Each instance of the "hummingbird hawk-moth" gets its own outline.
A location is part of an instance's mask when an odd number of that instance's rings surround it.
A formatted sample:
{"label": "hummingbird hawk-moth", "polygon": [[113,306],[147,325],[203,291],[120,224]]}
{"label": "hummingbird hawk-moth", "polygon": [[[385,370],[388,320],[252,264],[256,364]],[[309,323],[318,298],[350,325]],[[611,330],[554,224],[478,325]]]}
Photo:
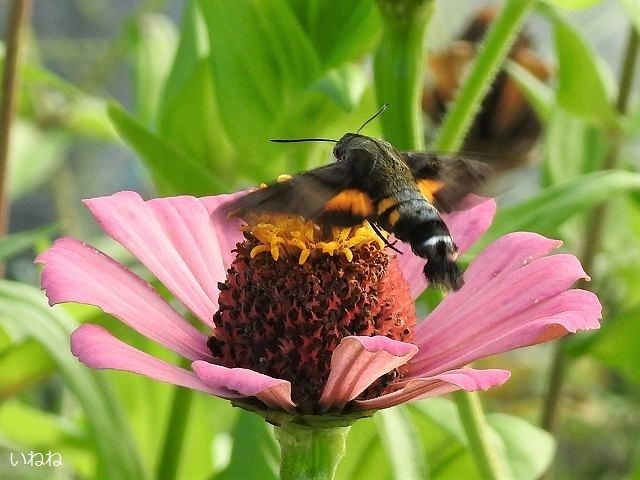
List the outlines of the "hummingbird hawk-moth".
{"label": "hummingbird hawk-moth", "polygon": [[[386,141],[357,133],[347,133],[338,140],[324,139],[274,140],[281,142],[306,141],[331,141],[336,143],[333,152],[336,162],[298,174],[285,181],[275,182],[235,200],[224,208],[233,216],[244,217],[252,213],[280,213],[298,215],[323,227],[337,226],[342,227],[356,226],[367,219],[377,233],[382,229],[393,234],[397,239],[410,245],[414,254],[427,260],[423,272],[431,284],[447,289],[459,290],[463,283],[461,272],[455,261],[458,249],[439,213],[453,211],[466,195],[478,187],[488,176],[488,168],[484,163],[461,156],[443,156],[431,153],[399,151]],[[358,132],[382,111],[382,109],[361,127]]]}

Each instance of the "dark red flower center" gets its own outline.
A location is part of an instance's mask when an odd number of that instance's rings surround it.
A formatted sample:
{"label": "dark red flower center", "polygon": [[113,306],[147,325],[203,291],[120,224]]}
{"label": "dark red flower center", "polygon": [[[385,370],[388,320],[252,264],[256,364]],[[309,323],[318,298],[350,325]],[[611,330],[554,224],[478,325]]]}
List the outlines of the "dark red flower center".
{"label": "dark red flower center", "polygon": [[[246,368],[292,382],[292,399],[303,413],[314,413],[330,371],[331,355],[343,337],[355,335],[381,335],[407,342],[412,340],[416,317],[407,282],[402,277],[395,259],[386,253],[380,240],[368,225],[351,229],[334,229],[331,240],[323,239],[318,226],[298,218],[271,216],[247,227],[244,232],[245,240],[236,246],[237,255],[228,271],[226,282],[220,284],[219,311],[214,315],[215,333],[209,338],[208,347],[223,366]],[[365,399],[380,395],[400,373],[394,371],[379,380],[362,394]]]}

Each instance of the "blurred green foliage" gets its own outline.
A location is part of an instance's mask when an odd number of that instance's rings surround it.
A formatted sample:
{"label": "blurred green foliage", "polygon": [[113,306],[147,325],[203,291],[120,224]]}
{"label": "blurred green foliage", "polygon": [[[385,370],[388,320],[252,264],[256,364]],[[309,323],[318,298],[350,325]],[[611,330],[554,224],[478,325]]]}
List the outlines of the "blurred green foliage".
{"label": "blurred green foliage", "polygon": [[[11,194],[16,201],[58,181],[68,162],[65,152],[79,141],[121,144],[135,152],[157,195],[211,195],[268,180],[284,172],[297,172],[329,161],[326,144],[273,145],[267,139],[313,136],[337,137],[355,128],[387,99],[375,97],[371,60],[384,29],[376,3],[369,0],[187,0],[179,26],[162,13],[161,2],[150,2],[123,22],[122,32],[114,41],[131,69],[133,100],[130,109],[87,83],[67,81],[45,68],[34,53],[25,66],[12,151]],[[567,349],[577,366],[576,375],[567,379],[564,424],[556,439],[536,426],[549,349],[512,356],[514,379],[487,399],[491,410],[509,412],[488,414],[495,450],[509,479],[537,479],[550,465],[557,447],[557,478],[640,478],[637,430],[640,426],[640,355],[636,346],[640,314],[640,161],[640,114],[636,81],[628,115],[615,108],[619,85],[609,65],[571,16],[603,7],[599,0],[550,0],[536,3],[536,19],[552,30],[552,61],[557,67],[557,81],[545,85],[513,62],[506,66],[544,122],[538,192],[528,199],[502,207],[481,246],[507,232],[524,229],[563,239],[568,250],[580,253],[589,241],[588,217],[596,205],[609,201],[609,214],[603,218],[603,239],[591,271],[592,287],[605,304],[605,324],[599,333],[572,338]],[[4,460],[9,451],[61,451],[68,477],[128,479],[151,478],[156,470],[173,393],[172,387],[128,374],[89,371],[72,357],[67,346],[70,331],[81,322],[101,323],[130,344],[173,362],[174,357],[95,309],[76,305],[49,309],[36,287],[7,279],[0,284],[0,478],[18,478]],[[348,439],[347,456],[339,466],[338,479],[383,478],[474,478],[477,472],[457,413],[451,401],[437,398],[379,414],[372,420],[357,421]],[[233,409],[222,400],[194,394],[178,468],[178,479],[213,479],[276,478],[279,453],[269,426],[254,415]],[[10,235],[0,241],[0,259],[7,260],[31,248],[42,250],[54,232],[75,232],[73,218],[58,201],[56,225]],[[640,28],[640,1],[621,0],[606,7],[626,12],[630,25],[620,24],[618,29]],[[434,18],[447,21],[445,0],[437,0]],[[616,169],[607,168],[611,154],[618,157]],[[120,250],[113,250],[114,257],[130,261]],[[374,123],[367,132],[377,135],[380,127]],[[427,41],[438,43],[430,30]],[[37,29],[31,43],[38,45]]]}

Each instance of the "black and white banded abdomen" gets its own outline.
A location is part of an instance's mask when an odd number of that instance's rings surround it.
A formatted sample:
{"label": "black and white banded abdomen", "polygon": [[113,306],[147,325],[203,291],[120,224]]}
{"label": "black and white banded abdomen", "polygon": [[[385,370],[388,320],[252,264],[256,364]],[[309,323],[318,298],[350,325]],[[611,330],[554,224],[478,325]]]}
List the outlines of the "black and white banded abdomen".
{"label": "black and white banded abdomen", "polygon": [[445,223],[440,216],[436,208],[423,197],[397,201],[390,199],[384,199],[378,202],[378,223],[388,231],[392,232],[396,238],[410,245],[413,252],[418,256],[427,260],[424,270],[425,275],[430,282],[436,286],[456,290],[462,287],[463,282],[461,273],[455,261],[457,257],[458,250]]}

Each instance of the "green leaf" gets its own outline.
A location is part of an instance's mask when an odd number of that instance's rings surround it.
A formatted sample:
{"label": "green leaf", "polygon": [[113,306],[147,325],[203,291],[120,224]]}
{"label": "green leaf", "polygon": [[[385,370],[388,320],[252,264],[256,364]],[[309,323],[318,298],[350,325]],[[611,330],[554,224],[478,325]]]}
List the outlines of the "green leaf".
{"label": "green leaf", "polygon": [[491,428],[496,432],[503,447],[503,453],[506,466],[514,480],[536,480],[545,472],[553,459],[555,450],[555,442],[553,436],[547,432],[517,417],[504,414],[488,414],[487,420]]}
{"label": "green leaf", "polygon": [[386,452],[381,443],[375,423],[370,417],[356,421],[351,428],[347,439],[346,452],[345,458],[339,463],[336,474],[336,480],[372,479],[373,478],[382,480],[393,478]]}
{"label": "green leaf", "polygon": [[640,0],[619,0],[621,5],[626,12],[629,19],[633,24],[636,29],[640,32]]}
{"label": "green leaf", "polygon": [[39,343],[31,339],[19,343],[15,342],[11,345],[0,352],[0,400],[6,399],[36,384],[45,378],[55,373],[55,366],[50,355],[46,351]]}
{"label": "green leaf", "polygon": [[319,61],[311,43],[285,0],[274,0],[267,2],[244,0],[203,0],[199,2],[209,34],[212,69],[221,118],[236,147],[243,153],[265,143],[267,137],[279,134],[276,118],[284,111],[296,105],[303,90],[322,76]]}
{"label": "green leaf", "polygon": [[0,324],[13,331],[21,332],[24,336],[31,337],[41,345],[54,361],[66,385],[83,408],[98,456],[98,478],[140,479],[145,478],[125,421],[117,403],[110,392],[94,373],[77,361],[69,351],[69,335],[76,325],[72,318],[64,314],[62,310],[49,307],[40,291],[32,287],[14,282],[0,281]]}
{"label": "green leaf", "polygon": [[107,114],[107,106],[106,101],[88,96],[83,96],[73,100],[69,105],[65,116],[63,120],[63,128],[71,134],[101,141],[114,142],[117,140],[117,134]]}
{"label": "green leaf", "polygon": [[181,28],[180,41],[172,69],[163,91],[157,125],[159,136],[185,154],[223,178],[231,180],[238,172],[233,167],[233,149],[228,139],[218,111],[209,56],[209,48],[204,21],[195,0],[191,0],[185,9]]}
{"label": "green leaf", "polygon": [[137,118],[145,125],[152,125],[155,121],[162,88],[169,73],[177,42],[177,33],[175,27],[169,18],[160,14],[148,13],[135,20],[133,27],[133,36],[134,72],[136,92],[135,99],[136,105],[135,109]]}
{"label": "green leaf", "polygon": [[547,188],[534,197],[511,207],[504,208],[499,211],[489,231],[480,242],[484,245],[500,236],[513,231],[529,230],[552,236],[557,234],[560,225],[575,214],[584,212],[613,195],[640,189],[640,174],[621,171],[602,171],[581,176],[571,181]]}
{"label": "green leaf", "polygon": [[50,225],[26,231],[14,233],[10,235],[0,238],[0,261],[5,261],[25,251],[34,246],[35,243],[39,241],[44,237],[49,239],[57,230],[57,225]]}
{"label": "green leaf", "polygon": [[179,90],[176,90],[172,96],[166,97],[158,127],[159,136],[186,156],[191,158],[205,169],[214,173],[219,178],[231,180],[239,173],[237,167],[234,163],[234,150],[227,137],[219,116],[214,96],[213,81],[210,68],[210,61],[205,58],[195,64]]}
{"label": "green leaf", "polygon": [[608,92],[613,85],[611,74],[580,32],[560,13],[552,9],[546,10],[552,20],[554,28],[554,41],[559,65],[558,72],[558,82],[557,101],[568,111],[586,118],[596,123],[611,126],[617,126],[619,122],[613,104],[613,92]]}
{"label": "green leaf", "polygon": [[16,121],[12,131],[9,184],[11,197],[15,199],[20,197],[36,188],[49,179],[53,173],[65,159],[65,148],[69,145],[69,136],[61,131],[43,131],[30,121]]}
{"label": "green leaf", "polygon": [[364,55],[372,48],[380,33],[380,19],[375,3],[368,0],[345,0],[338,2],[331,0],[287,0],[302,27],[308,36],[321,63],[324,68],[332,68]]}
{"label": "green leaf", "polygon": [[546,0],[550,3],[554,4],[559,7],[570,9],[583,9],[592,7],[602,2],[602,0]]}
{"label": "green leaf", "polygon": [[[23,90],[37,92],[34,96],[35,100],[41,104],[54,106],[54,112],[48,112],[43,115],[53,115],[52,123],[61,130],[72,134],[105,141],[111,141],[117,138],[116,134],[108,118],[105,99],[88,95],[77,87],[40,66],[28,64],[23,67]],[[35,107],[32,107],[23,115],[33,117]],[[61,104],[64,108],[55,108]],[[50,133],[61,133],[59,130]]]}
{"label": "green leaf", "polygon": [[156,185],[162,195],[173,195],[182,194],[205,195],[210,194],[218,184],[211,172],[191,158],[180,153],[171,145],[148,130],[130,114],[113,102],[108,109],[109,115],[119,134],[141,157],[149,169]]}
{"label": "green leaf", "polygon": [[79,444],[83,431],[63,417],[41,411],[20,402],[16,398],[2,403],[0,410],[0,430],[13,441],[26,445],[40,447],[47,445],[53,445],[58,442],[67,441],[74,436]]}
{"label": "green leaf", "polygon": [[440,397],[430,398],[430,399],[412,403],[407,406],[411,413],[418,429],[422,436],[428,458],[431,478],[446,480],[453,478],[477,478],[477,468],[467,447],[467,439],[455,405],[450,400]]}
{"label": "green leaf", "polygon": [[0,429],[4,441],[8,441],[24,450],[31,449],[43,452],[49,451],[59,453],[66,468],[72,465],[73,472],[85,478],[90,477],[95,468],[95,459],[91,451],[87,447],[87,440],[83,430],[62,417],[47,413],[19,402],[15,399],[4,402],[0,407]]}
{"label": "green leaf", "polygon": [[538,116],[545,122],[549,118],[551,110],[555,102],[554,93],[551,88],[518,63],[511,60],[507,60],[506,65],[506,70],[510,77],[515,80],[518,85],[522,90]]}
{"label": "green leaf", "polygon": [[399,479],[414,479],[419,480],[428,478],[423,445],[420,437],[407,412],[401,407],[379,411],[374,417],[382,443],[392,466],[394,478]]}
{"label": "green leaf", "polygon": [[362,67],[354,64],[347,64],[339,68],[330,70],[323,78],[310,87],[316,89],[324,93],[345,111],[352,111],[360,102],[368,81]]}
{"label": "green leaf", "polygon": [[456,407],[452,401],[439,397],[410,404],[412,411],[426,416],[432,421],[454,438],[461,443],[466,443],[466,435],[463,427],[460,421]]}
{"label": "green leaf", "polygon": [[248,479],[276,480],[279,453],[277,444],[270,428],[263,418],[253,413],[242,411],[237,415],[236,422],[231,433],[233,441],[230,465],[214,478],[224,480]]}
{"label": "green leaf", "polygon": [[560,107],[556,107],[552,111],[547,123],[545,138],[545,186],[557,184],[573,179],[579,175],[601,170],[605,158],[609,151],[608,140],[603,131],[581,117],[569,113]]}
{"label": "green leaf", "polygon": [[640,352],[638,348],[637,333],[640,326],[640,305],[629,309],[614,317],[607,320],[603,325],[603,329],[600,336],[594,339],[595,344],[590,347],[590,351],[607,365],[616,369],[634,382],[640,384],[640,372],[637,367],[640,363]]}
{"label": "green leaf", "polygon": [[[501,414],[488,414],[486,417],[493,434],[492,439],[495,445],[494,451],[502,465],[501,471],[513,480],[535,480],[547,469],[553,457],[555,446],[553,437],[544,431],[517,417]],[[411,412],[434,423],[450,435],[449,440],[441,443],[451,449],[452,441],[468,449],[468,442],[454,404],[450,401],[442,398],[435,398],[411,404]],[[437,470],[434,469],[434,477],[445,479],[458,477],[453,476],[453,471],[460,475],[463,471],[467,479],[476,476],[477,472],[467,470],[468,466],[463,464],[460,452],[453,449],[450,453],[437,460]]]}

